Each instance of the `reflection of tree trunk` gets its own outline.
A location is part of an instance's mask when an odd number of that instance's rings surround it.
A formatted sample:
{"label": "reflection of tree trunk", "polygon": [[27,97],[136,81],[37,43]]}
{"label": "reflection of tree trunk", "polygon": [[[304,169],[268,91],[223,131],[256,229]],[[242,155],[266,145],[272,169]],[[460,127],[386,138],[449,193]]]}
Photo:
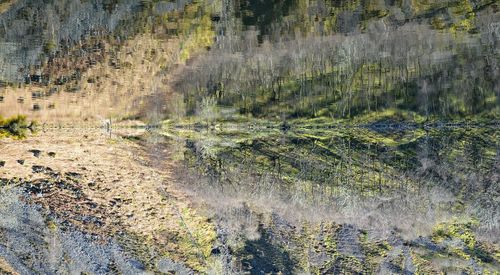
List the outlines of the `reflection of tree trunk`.
{"label": "reflection of tree trunk", "polygon": [[248,110],[247,105],[246,98],[244,94],[241,94],[241,96],[243,103],[243,109],[245,114],[248,114]]}
{"label": "reflection of tree trunk", "polygon": [[281,77],[279,77],[275,80],[273,80],[272,87],[272,101],[278,101],[280,96],[281,88]]}
{"label": "reflection of tree trunk", "polygon": [[406,72],[405,83],[405,88],[404,92],[405,94],[405,98],[408,94],[408,90],[409,80],[409,72],[408,65],[406,65],[405,68]]}
{"label": "reflection of tree trunk", "polygon": [[[348,142],[347,154],[348,158],[348,167],[349,171],[348,178],[348,185],[350,185],[355,184],[355,180],[353,178],[354,176],[352,170],[352,165],[353,161],[352,160],[351,143],[351,139],[349,137]],[[352,179],[352,183],[351,181]],[[352,186],[351,188],[353,188]]]}
{"label": "reflection of tree trunk", "polygon": [[356,72],[358,71],[358,67],[354,65],[353,67],[354,67],[351,73],[349,83],[347,87],[349,95],[348,100],[348,115],[349,119],[351,117],[352,99],[352,87],[354,83],[355,79]]}
{"label": "reflection of tree trunk", "polygon": [[278,85],[277,96],[276,100],[278,101],[280,100],[280,96],[282,87],[282,83],[283,79],[282,77],[278,77]]}
{"label": "reflection of tree trunk", "polygon": [[[364,79],[364,64],[362,64],[360,68],[360,87],[361,93],[362,91],[365,98],[366,99],[368,97],[365,90]],[[361,103],[363,102],[362,100]]]}
{"label": "reflection of tree trunk", "polygon": [[382,167],[380,167],[379,172],[379,177],[378,181],[379,189],[379,193],[382,193]]}
{"label": "reflection of tree trunk", "polygon": [[371,85],[372,75],[371,70],[368,71],[367,88],[367,106],[369,114],[371,111],[371,102],[372,98],[371,94],[372,84]]}
{"label": "reflection of tree trunk", "polygon": [[278,174],[280,178],[282,174],[281,169],[281,162],[279,156],[277,159],[277,164]]}

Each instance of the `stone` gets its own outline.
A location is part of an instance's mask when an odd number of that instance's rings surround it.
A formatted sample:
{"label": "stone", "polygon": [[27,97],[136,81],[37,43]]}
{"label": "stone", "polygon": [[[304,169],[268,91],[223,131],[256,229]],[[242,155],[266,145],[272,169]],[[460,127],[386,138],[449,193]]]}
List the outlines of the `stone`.
{"label": "stone", "polygon": [[40,157],[42,151],[41,150],[33,149],[28,151],[34,155],[34,156],[38,158],[39,157]]}

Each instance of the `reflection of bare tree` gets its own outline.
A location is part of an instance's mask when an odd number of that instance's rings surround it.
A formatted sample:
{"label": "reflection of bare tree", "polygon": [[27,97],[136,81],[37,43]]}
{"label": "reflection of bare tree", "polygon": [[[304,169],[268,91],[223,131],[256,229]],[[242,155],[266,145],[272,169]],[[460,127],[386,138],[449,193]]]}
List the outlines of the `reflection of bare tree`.
{"label": "reflection of bare tree", "polygon": [[[471,158],[483,165],[481,169],[475,171],[466,161],[472,155],[468,149],[461,147],[465,140],[475,141],[486,149],[496,146],[487,138],[491,131],[483,132],[482,142],[474,135],[463,137],[464,130],[441,132],[433,130],[413,143],[404,145],[405,149],[380,145],[376,146],[360,143],[359,137],[353,129],[349,139],[331,139],[326,148],[335,148],[334,155],[314,142],[306,140],[292,142],[296,137],[290,136],[258,138],[240,144],[219,138],[214,132],[190,144],[183,153],[187,165],[185,173],[196,173],[198,177],[184,179],[186,188],[220,211],[225,207],[235,207],[244,201],[254,209],[262,209],[266,212],[278,212],[293,220],[326,220],[356,224],[361,227],[391,230],[397,225],[399,231],[408,236],[416,236],[429,233],[435,224],[459,214],[464,214],[463,203],[472,208],[478,198],[484,199],[485,207],[490,208],[487,202],[497,196],[498,188],[491,184],[495,179],[494,159],[484,154]],[[493,230],[491,213],[486,214],[485,209],[477,209],[473,216],[485,221],[485,226]]]}
{"label": "reflection of bare tree", "polygon": [[[218,90],[217,103],[224,106],[233,106],[239,108],[241,113],[262,117],[269,106],[284,104],[293,104],[292,110],[280,111],[291,116],[327,116],[319,111],[326,108],[335,117],[351,117],[368,111],[379,111],[388,108],[397,108],[416,112],[426,117],[433,115],[447,118],[456,115],[475,114],[495,107],[487,102],[487,98],[495,95],[494,91],[496,70],[486,70],[487,78],[474,73],[490,67],[492,53],[486,53],[496,44],[495,39],[478,40],[470,36],[459,39],[445,32],[440,32],[419,24],[406,24],[402,26],[392,26],[381,21],[370,22],[364,33],[348,35],[332,35],[304,37],[276,42],[266,40],[257,45],[253,39],[258,34],[250,30],[241,35],[229,33],[218,36],[217,42],[209,53],[194,60],[177,79],[177,89],[185,94],[188,110],[194,110],[205,96],[211,97]],[[470,100],[483,108],[464,108]],[[258,98],[268,100],[264,105]],[[467,79],[459,76],[465,74],[470,75]],[[464,58],[468,63],[457,62]],[[489,26],[483,26],[485,33]]]}

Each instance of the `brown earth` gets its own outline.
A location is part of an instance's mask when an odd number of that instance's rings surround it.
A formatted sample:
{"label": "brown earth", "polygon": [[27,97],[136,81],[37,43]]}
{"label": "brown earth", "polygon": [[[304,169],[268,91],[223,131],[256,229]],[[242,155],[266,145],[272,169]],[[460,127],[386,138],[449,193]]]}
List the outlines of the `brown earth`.
{"label": "brown earth", "polygon": [[[86,232],[107,237],[111,237],[120,232],[125,232],[144,240],[144,245],[151,245],[161,254],[167,255],[172,259],[185,262],[192,268],[201,270],[210,254],[215,237],[214,229],[207,218],[197,213],[189,204],[187,196],[177,190],[171,172],[175,163],[168,159],[168,153],[159,144],[141,145],[134,140],[144,134],[141,130],[109,134],[99,129],[51,129],[34,135],[22,140],[0,139],[0,160],[5,161],[5,166],[0,169],[0,178],[15,183],[24,183],[32,195],[33,201]],[[159,159],[151,154],[161,155],[165,156]]]}

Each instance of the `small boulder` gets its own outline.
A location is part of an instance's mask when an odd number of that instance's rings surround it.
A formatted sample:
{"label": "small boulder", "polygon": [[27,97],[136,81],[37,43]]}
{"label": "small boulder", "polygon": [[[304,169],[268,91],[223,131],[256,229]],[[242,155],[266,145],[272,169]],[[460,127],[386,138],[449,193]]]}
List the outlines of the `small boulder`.
{"label": "small boulder", "polygon": [[54,152],[50,152],[49,151],[48,156],[54,158],[56,155],[56,153]]}
{"label": "small boulder", "polygon": [[34,155],[34,156],[38,158],[38,156],[39,158],[41,154],[41,150],[33,149],[28,151]]}
{"label": "small boulder", "polygon": [[24,165],[25,161],[26,160],[17,160],[17,163],[21,165]]}
{"label": "small boulder", "polygon": [[4,167],[6,163],[5,161],[0,161],[0,167]]}
{"label": "small boulder", "polygon": [[221,251],[219,247],[216,247],[211,250],[211,255],[220,255],[221,253]]}
{"label": "small boulder", "polygon": [[33,173],[45,173],[54,171],[49,167],[46,167],[37,165],[33,165],[35,166],[32,166],[32,169]]}
{"label": "small boulder", "polygon": [[81,179],[82,177],[83,176],[79,173],[75,172],[66,172],[65,175],[69,177],[77,179]]}

